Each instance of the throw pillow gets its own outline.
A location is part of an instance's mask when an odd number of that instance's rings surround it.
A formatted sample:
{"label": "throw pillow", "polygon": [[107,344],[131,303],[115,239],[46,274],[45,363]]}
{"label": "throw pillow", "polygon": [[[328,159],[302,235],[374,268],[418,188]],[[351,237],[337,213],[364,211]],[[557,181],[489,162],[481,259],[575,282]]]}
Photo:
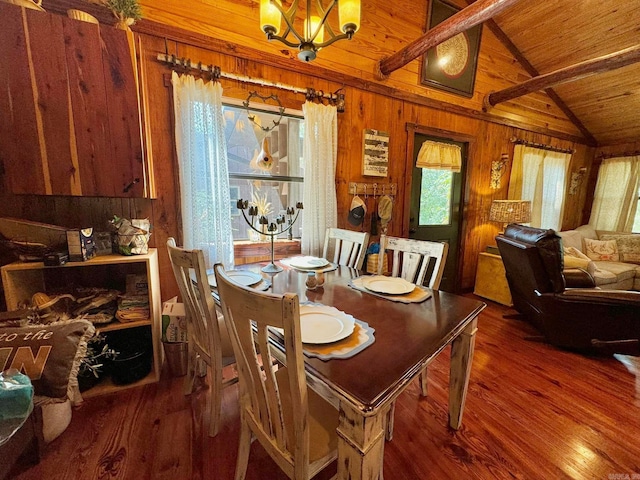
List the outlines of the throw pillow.
{"label": "throw pillow", "polygon": [[591,259],[580,250],[576,248],[572,247],[564,247],[563,250],[565,257],[568,256],[574,257],[579,259],[586,260],[590,261]]}
{"label": "throw pillow", "polygon": [[605,235],[601,238],[604,240],[615,240],[618,250],[621,263],[622,262],[629,263],[640,264],[640,235],[626,234],[628,235]]}
{"label": "throw pillow", "polygon": [[96,332],[94,326],[88,320],[74,320],[43,325],[20,327],[0,327],[0,370],[15,368],[28,376],[32,381],[35,396],[48,397],[56,401],[66,401],[68,394],[72,396],[77,386],[77,375],[81,360],[85,357],[87,340]]}
{"label": "throw pillow", "polygon": [[585,238],[584,240],[585,244],[585,254],[591,259],[597,261],[619,261],[619,255],[617,245],[615,240],[602,241]]}
{"label": "throw pillow", "polygon": [[572,230],[566,231],[558,232],[558,235],[562,238],[563,248],[571,247],[580,251],[584,250],[583,249],[583,236],[580,231]]}
{"label": "throw pillow", "polygon": [[593,239],[597,239],[599,238],[597,233],[595,229],[589,225],[583,225],[578,227],[574,230],[580,232],[584,239],[585,238]]}

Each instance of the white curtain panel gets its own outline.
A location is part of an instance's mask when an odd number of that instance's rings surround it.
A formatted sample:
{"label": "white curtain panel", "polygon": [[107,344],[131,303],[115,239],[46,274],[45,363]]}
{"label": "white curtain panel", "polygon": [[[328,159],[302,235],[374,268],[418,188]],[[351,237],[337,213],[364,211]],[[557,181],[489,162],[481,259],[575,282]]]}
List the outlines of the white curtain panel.
{"label": "white curtain panel", "polygon": [[551,151],[545,151],[542,172],[543,179],[540,197],[540,224],[542,228],[551,228],[557,231],[561,231],[562,225],[568,168],[570,163],[571,154]]}
{"label": "white curtain panel", "polygon": [[599,170],[589,224],[595,229],[600,230],[631,232],[633,225],[637,207],[640,183],[640,156],[629,156],[604,159]]}
{"label": "white curtain panel", "polygon": [[509,199],[531,200],[531,226],[542,228],[549,228],[560,231],[562,224],[567,173],[571,158],[570,154],[541,149],[524,145],[516,145],[508,195]]}
{"label": "white curtain panel", "polygon": [[335,106],[316,104],[309,102],[305,102],[303,109],[305,125],[303,150],[304,164],[304,213],[302,221],[302,239],[301,250],[303,254],[308,255],[321,256],[324,245],[324,239],[327,228],[337,227],[337,203],[335,183],[335,174],[337,158],[337,110]]}
{"label": "white curtain panel", "polygon": [[222,113],[222,97],[223,89],[219,83],[207,82],[189,75],[179,75],[173,71],[172,78],[174,97],[176,146],[179,164],[180,193],[184,247],[188,249],[202,249],[208,269],[220,261],[228,270],[234,266],[234,253],[231,223],[231,210],[226,141],[224,135],[224,121]]}

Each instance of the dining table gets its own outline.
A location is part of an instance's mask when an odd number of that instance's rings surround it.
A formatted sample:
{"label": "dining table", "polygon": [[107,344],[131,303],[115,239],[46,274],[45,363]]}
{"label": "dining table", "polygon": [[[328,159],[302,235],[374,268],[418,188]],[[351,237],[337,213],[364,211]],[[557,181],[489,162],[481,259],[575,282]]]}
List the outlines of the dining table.
{"label": "dining table", "polygon": [[[426,289],[430,295],[426,300],[416,303],[403,303],[354,288],[352,282],[366,273],[342,265],[324,274],[325,281],[323,285],[312,290],[306,287],[308,272],[290,267],[285,262],[279,263],[283,270],[275,274],[268,274],[260,270],[266,263],[257,263],[238,266],[234,268],[263,276],[262,289],[279,294],[290,292],[297,293],[301,304],[311,303],[334,307],[369,326],[373,331],[374,341],[350,358],[322,358],[305,355],[305,368],[308,386],[339,409],[337,479],[379,479],[382,471],[387,416],[395,400],[420,373],[442,350],[451,344],[449,392],[449,425],[454,429],[460,429],[472,363],[478,315],[487,306],[482,301],[447,292]],[[272,335],[273,354],[279,361],[284,361],[282,336]]]}

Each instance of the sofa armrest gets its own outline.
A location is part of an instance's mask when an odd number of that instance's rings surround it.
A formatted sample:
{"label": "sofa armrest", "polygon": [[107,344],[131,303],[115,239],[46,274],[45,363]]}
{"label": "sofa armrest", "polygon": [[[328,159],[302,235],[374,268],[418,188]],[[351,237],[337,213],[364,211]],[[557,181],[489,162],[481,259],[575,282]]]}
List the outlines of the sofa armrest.
{"label": "sofa armrest", "polygon": [[565,280],[565,284],[566,288],[595,288],[596,286],[595,280],[591,274],[585,270],[581,268],[572,268],[568,269],[564,269],[563,273]]}

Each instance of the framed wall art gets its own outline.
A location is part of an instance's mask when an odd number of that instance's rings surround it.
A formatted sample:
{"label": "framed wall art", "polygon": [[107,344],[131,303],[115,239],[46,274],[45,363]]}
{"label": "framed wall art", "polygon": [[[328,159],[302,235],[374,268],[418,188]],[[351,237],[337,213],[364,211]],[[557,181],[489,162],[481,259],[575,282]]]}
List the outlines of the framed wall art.
{"label": "framed wall art", "polygon": [[389,158],[388,154],[389,144],[389,133],[371,129],[364,129],[363,154],[363,169],[362,173],[364,176],[387,177],[388,169]]}
{"label": "framed wall art", "polygon": [[[435,47],[428,50],[423,57],[421,73],[421,84],[467,97],[472,97],[474,88],[478,55],[481,39],[482,23],[445,41]],[[428,29],[431,29],[459,11],[459,8],[443,0],[430,0],[427,21]]]}

